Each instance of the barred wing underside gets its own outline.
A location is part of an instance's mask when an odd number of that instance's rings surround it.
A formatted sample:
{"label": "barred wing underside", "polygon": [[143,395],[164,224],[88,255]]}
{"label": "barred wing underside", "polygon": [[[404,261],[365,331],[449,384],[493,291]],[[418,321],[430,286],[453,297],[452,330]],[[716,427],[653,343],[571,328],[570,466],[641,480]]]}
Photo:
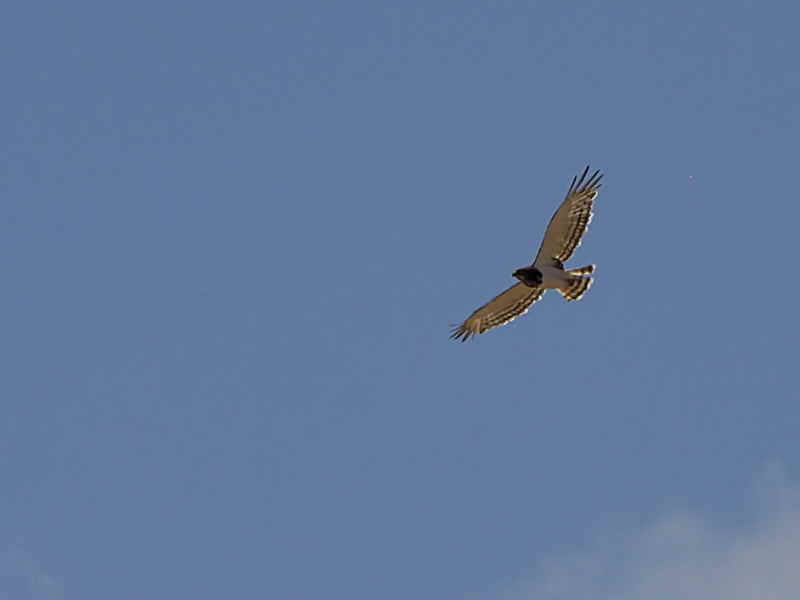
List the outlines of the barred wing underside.
{"label": "barred wing underside", "polygon": [[521,282],[512,286],[472,313],[463,323],[452,330],[451,338],[464,341],[475,335],[507,323],[527,312],[531,305],[537,301],[543,296],[545,289],[541,287],[530,287]]}
{"label": "barred wing underside", "polygon": [[580,244],[583,235],[592,219],[594,201],[598,193],[602,176],[599,170],[594,172],[586,181],[589,167],[587,166],[580,178],[573,178],[572,183],[562,204],[553,216],[548,226],[534,264],[552,264],[551,258],[563,263],[568,260]]}

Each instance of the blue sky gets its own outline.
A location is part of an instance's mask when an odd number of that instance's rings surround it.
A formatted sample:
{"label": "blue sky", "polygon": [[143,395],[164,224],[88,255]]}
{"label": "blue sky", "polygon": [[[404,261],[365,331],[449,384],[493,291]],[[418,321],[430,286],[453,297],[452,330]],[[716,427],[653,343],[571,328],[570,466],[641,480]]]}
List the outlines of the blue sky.
{"label": "blue sky", "polygon": [[[590,596],[607,583],[620,594],[666,590],[650,573],[739,550],[755,581],[769,572],[750,556],[797,556],[800,544],[775,532],[800,531],[797,366],[796,222],[800,214],[793,187],[800,127],[797,9],[788,3],[428,2],[173,3],[17,3],[2,22],[3,217],[0,221],[3,339],[0,529],[0,593],[10,598],[242,597],[396,599]],[[511,283],[510,271],[529,262],[568,183],[588,162],[606,173],[595,218],[573,264],[598,263],[595,286],[576,304],[550,293],[523,318],[464,345],[449,341],[447,328]],[[686,546],[682,564],[653,551],[647,565],[627,558],[677,535]],[[706,598],[730,573],[721,567],[680,592]],[[579,561],[590,561],[603,577],[587,579]],[[781,482],[763,493],[765,474],[775,471]],[[788,579],[781,591],[796,597],[800,582]]]}

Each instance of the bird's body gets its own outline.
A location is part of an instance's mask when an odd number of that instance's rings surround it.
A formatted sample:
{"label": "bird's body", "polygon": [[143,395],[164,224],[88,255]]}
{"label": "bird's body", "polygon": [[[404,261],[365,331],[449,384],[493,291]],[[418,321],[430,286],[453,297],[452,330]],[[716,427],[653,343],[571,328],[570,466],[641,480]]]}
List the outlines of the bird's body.
{"label": "bird's body", "polygon": [[545,289],[559,289],[566,285],[570,278],[564,269],[556,266],[544,265],[537,266],[533,265],[516,270],[513,275],[518,279],[530,287],[537,285]]}
{"label": "bird's body", "polygon": [[556,289],[563,290],[573,281],[575,275],[590,274],[594,269],[594,265],[589,265],[575,269],[565,270],[561,264],[556,265],[542,264],[538,265],[534,264],[516,270],[512,275],[529,287],[534,287],[538,286],[544,289]]}
{"label": "bird's body", "polygon": [[475,311],[459,326],[454,328],[451,337],[464,341],[470,337],[506,323],[525,313],[533,303],[540,299],[547,289],[557,289],[566,300],[579,300],[593,283],[592,277],[584,277],[594,272],[595,266],[591,265],[570,269],[564,269],[564,262],[570,258],[578,246],[591,220],[594,200],[597,196],[602,176],[598,170],[587,180],[588,166],[579,178],[574,178],[565,199],[551,219],[538,253],[532,264],[515,270],[512,275],[520,281]]}

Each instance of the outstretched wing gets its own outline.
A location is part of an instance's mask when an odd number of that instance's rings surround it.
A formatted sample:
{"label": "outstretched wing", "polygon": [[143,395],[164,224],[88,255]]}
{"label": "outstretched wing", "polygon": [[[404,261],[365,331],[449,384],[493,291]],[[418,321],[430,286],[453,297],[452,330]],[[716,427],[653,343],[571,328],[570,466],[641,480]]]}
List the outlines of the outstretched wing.
{"label": "outstretched wing", "polygon": [[532,304],[540,299],[546,290],[541,287],[530,287],[520,282],[506,290],[472,313],[461,325],[453,328],[450,338],[465,341],[471,337],[507,323],[526,312]]}
{"label": "outstretched wing", "polygon": [[598,169],[586,180],[589,169],[588,165],[580,177],[573,178],[572,183],[562,204],[552,217],[545,233],[543,241],[533,264],[551,264],[553,259],[562,263],[569,259],[580,244],[581,238],[587,229],[593,214],[593,205],[600,186],[599,182],[603,176]]}

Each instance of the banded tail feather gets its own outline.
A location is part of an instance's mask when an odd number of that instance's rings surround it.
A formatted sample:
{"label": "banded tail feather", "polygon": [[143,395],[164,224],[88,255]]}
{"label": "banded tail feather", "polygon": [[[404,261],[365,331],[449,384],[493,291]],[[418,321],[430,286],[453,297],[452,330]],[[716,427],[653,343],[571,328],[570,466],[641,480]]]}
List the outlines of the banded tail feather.
{"label": "banded tail feather", "polygon": [[572,278],[571,278],[566,287],[558,289],[559,291],[567,301],[573,301],[581,299],[581,298],[591,286],[594,280],[590,277],[583,277],[577,276]]}
{"label": "banded tail feather", "polygon": [[584,266],[567,270],[567,273],[571,275],[587,275],[591,274],[595,271],[596,265],[592,264]]}

